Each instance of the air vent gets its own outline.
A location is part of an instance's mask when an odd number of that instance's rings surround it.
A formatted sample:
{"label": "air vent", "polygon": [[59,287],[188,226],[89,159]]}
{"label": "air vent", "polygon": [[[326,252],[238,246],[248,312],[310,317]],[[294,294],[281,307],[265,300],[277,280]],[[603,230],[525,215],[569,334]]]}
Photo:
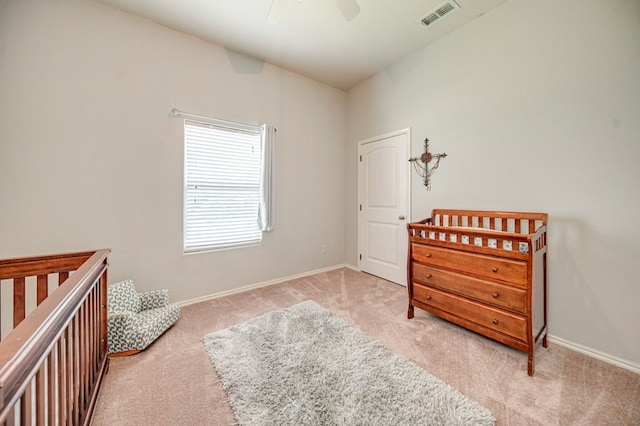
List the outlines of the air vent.
{"label": "air vent", "polygon": [[428,26],[432,24],[454,11],[461,7],[453,0],[449,0],[441,4],[418,20],[423,26]]}

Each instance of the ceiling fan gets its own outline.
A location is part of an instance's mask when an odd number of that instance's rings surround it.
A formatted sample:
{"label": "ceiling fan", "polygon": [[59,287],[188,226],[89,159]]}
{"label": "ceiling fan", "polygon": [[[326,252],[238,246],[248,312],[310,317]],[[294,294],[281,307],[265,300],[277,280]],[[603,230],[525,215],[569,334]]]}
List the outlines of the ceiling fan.
{"label": "ceiling fan", "polygon": [[[356,0],[333,0],[347,21],[350,21],[356,17],[360,12],[360,8]],[[278,23],[285,9],[288,0],[272,0],[272,4],[267,18],[267,22],[273,24]]]}

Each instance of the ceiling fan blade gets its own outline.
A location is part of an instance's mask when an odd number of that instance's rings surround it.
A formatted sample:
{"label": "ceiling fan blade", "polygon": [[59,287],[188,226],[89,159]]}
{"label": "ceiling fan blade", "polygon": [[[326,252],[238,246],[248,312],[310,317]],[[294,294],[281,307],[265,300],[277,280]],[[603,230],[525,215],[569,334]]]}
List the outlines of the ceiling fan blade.
{"label": "ceiling fan blade", "polygon": [[361,9],[358,4],[355,0],[335,0],[336,4],[347,21],[351,21],[353,19],[359,14]]}
{"label": "ceiling fan blade", "polygon": [[283,14],[287,4],[287,0],[272,0],[271,7],[267,16],[267,22],[270,24],[277,24],[280,20]]}

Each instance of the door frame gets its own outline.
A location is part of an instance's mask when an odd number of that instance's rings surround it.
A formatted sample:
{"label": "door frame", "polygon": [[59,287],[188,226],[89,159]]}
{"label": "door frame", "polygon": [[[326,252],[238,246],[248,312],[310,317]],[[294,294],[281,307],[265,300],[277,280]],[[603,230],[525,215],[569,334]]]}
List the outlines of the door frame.
{"label": "door frame", "polygon": [[[361,263],[361,255],[362,251],[361,242],[361,220],[360,208],[362,201],[363,182],[361,180],[361,169],[362,165],[361,158],[363,147],[366,144],[401,135],[406,135],[405,151],[406,165],[405,171],[406,175],[406,203],[405,224],[411,222],[412,215],[411,208],[412,202],[411,195],[412,193],[411,168],[409,160],[411,153],[411,127],[406,128],[394,131],[362,140],[358,142],[357,167],[358,194],[356,208],[357,219],[358,259],[358,270],[362,272]],[[408,251],[407,247],[398,249],[403,251],[402,257],[406,258]]]}

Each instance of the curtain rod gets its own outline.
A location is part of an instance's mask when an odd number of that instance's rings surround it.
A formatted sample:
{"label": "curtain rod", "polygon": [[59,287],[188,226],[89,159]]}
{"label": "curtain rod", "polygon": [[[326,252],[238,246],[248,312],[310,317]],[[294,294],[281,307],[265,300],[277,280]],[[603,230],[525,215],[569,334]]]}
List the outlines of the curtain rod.
{"label": "curtain rod", "polygon": [[172,107],[171,112],[174,117],[181,117],[186,119],[190,119],[204,121],[216,125],[225,127],[236,128],[243,128],[249,131],[253,132],[256,127],[260,128],[260,125],[254,126],[242,123],[218,119],[214,118],[191,113],[182,111]]}
{"label": "curtain rod", "polygon": [[192,118],[196,118],[198,119],[211,120],[220,121],[222,120],[213,119],[213,118],[195,114],[182,111],[177,109],[178,108],[174,108],[170,110],[174,117]]}

